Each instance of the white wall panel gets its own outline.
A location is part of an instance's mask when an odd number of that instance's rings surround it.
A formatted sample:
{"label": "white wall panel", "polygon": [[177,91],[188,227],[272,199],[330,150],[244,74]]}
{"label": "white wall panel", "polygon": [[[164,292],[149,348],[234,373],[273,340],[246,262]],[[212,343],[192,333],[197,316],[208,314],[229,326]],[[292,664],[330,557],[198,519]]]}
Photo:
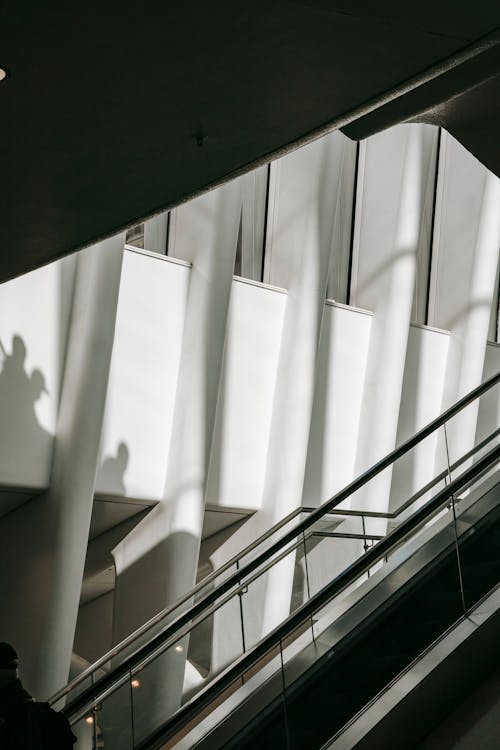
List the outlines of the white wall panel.
{"label": "white wall panel", "polygon": [[58,410],[60,383],[73,281],[72,268],[74,262],[71,258],[52,264],[0,285],[0,425],[0,483],[40,488],[46,487],[49,482],[52,449]]}
{"label": "white wall panel", "polygon": [[113,350],[101,448],[100,469],[96,482],[97,492],[160,500],[163,493],[172,425],[183,331],[189,270],[187,265],[162,258],[156,258],[132,251],[125,252],[118,305],[115,340]]}
{"label": "white wall panel", "polygon": [[[350,303],[369,310],[380,309],[385,303],[388,273],[397,262],[409,258],[416,264],[418,255],[428,256],[432,218],[431,214],[435,168],[437,128],[429,125],[399,125],[370,138],[360,144],[360,148]],[[413,286],[410,293],[413,298]]]}
{"label": "white wall panel", "polygon": [[222,378],[218,399],[215,430],[207,488],[207,504],[256,510],[261,506],[265,476],[268,447],[286,296],[283,292],[239,280],[233,280],[228,316]]}
{"label": "white wall panel", "polygon": [[303,495],[303,505],[318,506],[353,480],[359,424],[372,314],[326,303],[318,359],[318,368]]}

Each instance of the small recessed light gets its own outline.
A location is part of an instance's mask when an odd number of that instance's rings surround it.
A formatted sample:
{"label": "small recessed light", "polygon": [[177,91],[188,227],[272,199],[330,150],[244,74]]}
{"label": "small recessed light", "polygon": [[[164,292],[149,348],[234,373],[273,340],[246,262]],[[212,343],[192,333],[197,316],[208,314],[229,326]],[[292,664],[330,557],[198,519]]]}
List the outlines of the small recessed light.
{"label": "small recessed light", "polygon": [[176,645],[174,649],[177,653],[183,653],[183,646],[179,644],[180,645]]}
{"label": "small recessed light", "polygon": [[140,680],[136,678],[135,678],[131,680],[131,684],[132,688],[139,688],[141,684]]}
{"label": "small recessed light", "polygon": [[86,723],[90,725],[92,725],[94,722],[94,720],[92,716],[87,716],[85,720]]}
{"label": "small recessed light", "polygon": [[4,69],[0,67],[0,81],[4,80],[7,76],[7,71]]}

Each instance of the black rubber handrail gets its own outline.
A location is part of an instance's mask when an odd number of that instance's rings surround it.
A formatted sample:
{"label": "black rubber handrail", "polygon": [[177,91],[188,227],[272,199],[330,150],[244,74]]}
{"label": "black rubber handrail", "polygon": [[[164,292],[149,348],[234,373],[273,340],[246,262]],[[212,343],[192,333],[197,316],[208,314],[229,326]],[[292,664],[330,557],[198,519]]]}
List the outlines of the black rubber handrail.
{"label": "black rubber handrail", "polygon": [[[474,389],[393,451],[379,461],[301,521],[279,539],[192,605],[188,610],[181,614],[148,642],[131,654],[111,672],[104,676],[87,688],[68,705],[66,710],[69,715],[76,713],[85,705],[95,702],[97,695],[106,691],[130,671],[137,662],[141,662],[168,640],[181,628],[233,587],[238,585],[244,577],[250,574],[330,511],[370,481],[483,394],[500,382],[500,371]],[[73,690],[74,682],[58,692],[51,700],[52,704]],[[247,548],[247,554],[262,543],[260,538]],[[96,668],[84,672],[86,680],[94,674]],[[289,523],[289,516],[282,523]]]}
{"label": "black rubber handrail", "polygon": [[212,682],[181,708],[176,714],[136,747],[136,750],[153,750],[155,742],[164,743],[173,737],[256,664],[259,660],[278,646],[289,636],[340,593],[358,580],[364,573],[399,547],[405,540],[426,523],[431,516],[445,505],[451,497],[494,464],[500,459],[500,445],[498,445],[460,476],[449,484],[404,522],[348,567],[258,643],[234,662]]}

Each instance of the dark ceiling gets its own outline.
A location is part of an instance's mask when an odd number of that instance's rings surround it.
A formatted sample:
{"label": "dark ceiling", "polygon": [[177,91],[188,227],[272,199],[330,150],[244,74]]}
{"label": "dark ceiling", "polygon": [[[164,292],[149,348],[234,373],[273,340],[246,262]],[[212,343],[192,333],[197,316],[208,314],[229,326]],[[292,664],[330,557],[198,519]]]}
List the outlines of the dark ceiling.
{"label": "dark ceiling", "polygon": [[[333,0],[269,0],[166,3],[148,0],[80,4],[15,0],[0,9],[0,63],[10,74],[0,85],[1,136],[0,281],[73,251],[157,211],[173,205],[275,153],[472,44],[500,26],[499,0],[421,2],[413,4],[384,0],[352,2]],[[345,131],[353,137],[363,137],[394,122],[415,118],[443,124],[492,169],[500,173],[498,138],[500,104],[499,43],[462,65],[352,123]]]}

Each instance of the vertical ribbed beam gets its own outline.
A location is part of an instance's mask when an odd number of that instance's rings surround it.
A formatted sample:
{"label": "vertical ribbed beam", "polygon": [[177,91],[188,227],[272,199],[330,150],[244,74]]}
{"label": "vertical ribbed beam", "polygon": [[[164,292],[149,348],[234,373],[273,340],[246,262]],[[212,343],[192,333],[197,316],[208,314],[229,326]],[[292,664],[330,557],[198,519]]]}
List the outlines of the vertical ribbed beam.
{"label": "vertical ribbed beam", "polygon": [[[113,552],[117,573],[115,597],[114,640],[118,641],[158,611],[174,601],[195,584],[203,521],[206,486],[225,337],[226,320],[232,280],[239,218],[241,211],[241,181],[237,180],[179,207],[172,218],[170,253],[191,263],[183,338],[165,486],[163,500]],[[138,701],[148,706],[143,722],[138,718],[135,727],[137,738],[147,733],[180,704],[185,663],[185,653],[171,653],[145,673]]]}
{"label": "vertical ribbed beam", "polygon": [[167,252],[168,230],[168,212],[164,212],[149,219],[144,222],[144,249],[153,252],[164,254]]}
{"label": "vertical ribbed beam", "polygon": [[259,281],[261,277],[264,243],[267,188],[268,176],[268,165],[249,172],[242,179],[243,193],[241,225],[241,277]]}
{"label": "vertical ribbed beam", "polygon": [[[362,406],[355,471],[358,475],[395,447],[408,335],[413,299],[417,255],[422,227],[423,202],[430,168],[434,132],[430,126],[398,126],[362,143],[362,185],[358,186],[359,208],[356,223],[355,272],[353,269],[351,302],[374,311],[372,324]],[[388,469],[353,500],[353,507],[381,511],[388,509],[391,474]]]}
{"label": "vertical ribbed beam", "polygon": [[118,235],[82,252],[78,259],[75,290],[55,444],[52,473],[48,496],[55,533],[50,595],[44,635],[40,646],[39,693],[49,695],[62,685],[68,677],[92,510],[94,487],[115,325],[125,235]]}
{"label": "vertical ribbed beam", "polygon": [[31,663],[24,663],[24,673],[30,688],[37,697],[48,697],[65,684],[68,679],[92,509],[99,445],[113,339],[123,251],[124,234],[81,252],[78,257],[75,286],[49,490],[5,520],[3,530],[6,540],[11,533],[12,547],[8,557],[18,563],[9,596],[11,623],[4,623],[3,636],[15,640],[21,651],[35,653]]}
{"label": "vertical ribbed beam", "polygon": [[[494,296],[500,238],[500,180],[491,173],[447,133],[443,133],[438,188],[429,313],[429,323],[451,331],[446,374],[443,410],[480,383],[482,378],[492,303]],[[477,403],[470,406],[452,421],[448,435],[451,459],[455,460],[474,445],[478,407]],[[441,452],[437,458],[439,469],[442,459]]]}
{"label": "vertical ribbed beam", "polygon": [[[335,133],[285,157],[271,167],[276,171],[272,210],[269,211],[267,280],[288,290],[276,385],[261,516],[262,529],[267,528],[301,504],[315,384],[318,348],[331,256],[333,228],[345,141],[339,133]],[[289,613],[296,555],[291,555],[267,574],[260,629],[265,634]]]}

